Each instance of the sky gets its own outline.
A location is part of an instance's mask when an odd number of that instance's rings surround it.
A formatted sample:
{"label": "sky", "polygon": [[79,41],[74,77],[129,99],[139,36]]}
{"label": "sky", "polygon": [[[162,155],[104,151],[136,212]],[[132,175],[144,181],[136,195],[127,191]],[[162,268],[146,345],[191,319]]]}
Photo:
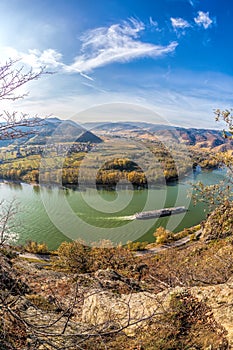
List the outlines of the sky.
{"label": "sky", "polygon": [[52,73],[30,83],[23,88],[23,92],[30,92],[27,98],[14,102],[0,101],[0,109],[17,110],[33,115],[46,116],[50,115],[65,119],[75,117],[81,122],[131,120],[154,122],[166,121],[170,124],[188,127],[197,127],[216,128],[213,110],[217,108],[225,109],[233,107],[233,51],[232,43],[233,31],[233,2],[226,0],[125,0],[42,0],[38,1],[24,0],[0,0],[0,62],[2,66],[8,58],[19,58],[26,69],[30,67],[37,70],[42,66]]}

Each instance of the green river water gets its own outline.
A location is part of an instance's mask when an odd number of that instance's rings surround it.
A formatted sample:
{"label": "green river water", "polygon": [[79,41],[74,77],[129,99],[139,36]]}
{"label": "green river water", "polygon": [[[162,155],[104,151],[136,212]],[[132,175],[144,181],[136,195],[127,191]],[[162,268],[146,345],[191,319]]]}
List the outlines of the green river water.
{"label": "green river water", "polygon": [[[50,249],[55,249],[65,240],[82,238],[89,243],[98,241],[102,239],[109,239],[116,243],[122,242],[123,244],[130,240],[146,241],[150,242],[154,241],[153,233],[157,227],[162,226],[177,232],[184,228],[197,224],[205,218],[204,205],[200,202],[195,208],[187,195],[192,189],[190,182],[202,181],[206,184],[218,183],[224,176],[223,171],[216,170],[209,172],[202,172],[194,176],[187,177],[178,183],[167,186],[162,186],[146,190],[120,189],[116,191],[97,191],[93,188],[82,191],[69,189],[47,188],[25,184],[5,183],[0,183],[0,199],[12,200],[14,198],[18,204],[18,212],[15,219],[19,236],[18,244],[24,243],[29,240],[47,243]],[[184,214],[180,214],[165,218],[145,220],[135,220],[132,215],[137,212],[150,210],[174,206],[184,206],[189,210]]]}

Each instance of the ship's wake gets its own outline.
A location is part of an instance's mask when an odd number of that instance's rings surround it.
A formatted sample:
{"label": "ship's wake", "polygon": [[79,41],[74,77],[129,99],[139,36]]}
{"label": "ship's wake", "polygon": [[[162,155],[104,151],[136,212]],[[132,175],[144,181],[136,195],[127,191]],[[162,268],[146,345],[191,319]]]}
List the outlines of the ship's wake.
{"label": "ship's wake", "polygon": [[88,219],[92,220],[96,220],[105,221],[103,220],[112,221],[130,221],[135,220],[135,213],[134,215],[118,216],[100,216],[92,217],[94,216],[89,216],[85,213],[81,213],[79,212],[76,214],[80,217],[84,217],[87,221]]}
{"label": "ship's wake", "polygon": [[130,216],[125,216],[117,217],[114,219],[121,221],[131,221],[135,219],[135,215],[128,215]]}
{"label": "ship's wake", "polygon": [[135,219],[135,215],[130,215],[128,216],[117,216],[101,217],[97,218],[101,220],[106,220],[121,221],[131,221]]}

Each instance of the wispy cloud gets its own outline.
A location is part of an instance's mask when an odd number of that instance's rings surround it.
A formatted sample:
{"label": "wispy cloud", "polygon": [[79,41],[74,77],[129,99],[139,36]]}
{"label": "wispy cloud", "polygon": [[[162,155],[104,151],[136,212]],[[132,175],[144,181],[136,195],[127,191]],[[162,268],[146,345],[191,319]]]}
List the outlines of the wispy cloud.
{"label": "wispy cloud", "polygon": [[158,26],[158,22],[153,20],[153,19],[150,15],[149,19],[150,25],[153,26],[157,27]]}
{"label": "wispy cloud", "polygon": [[194,18],[195,23],[200,26],[202,26],[206,29],[208,29],[211,25],[213,22],[214,21],[210,18],[209,13],[209,12],[198,11],[198,16]]}
{"label": "wispy cloud", "polygon": [[102,89],[90,83],[82,82],[82,85],[89,87],[95,90],[103,93],[107,93],[107,90]]}
{"label": "wispy cloud", "polygon": [[85,78],[91,81],[94,81],[94,79],[86,74],[85,74],[81,72],[79,72],[80,75]]}
{"label": "wispy cloud", "polygon": [[198,6],[199,0],[188,0],[189,4],[193,7],[196,7],[197,4]]}
{"label": "wispy cloud", "polygon": [[74,72],[90,72],[99,67],[116,62],[120,62],[122,63],[131,61],[143,57],[150,57],[155,58],[173,52],[179,43],[175,42],[172,42],[166,46],[152,44],[152,43],[143,42],[139,40],[140,33],[145,29],[144,23],[135,19],[130,19],[129,21],[125,21],[121,24],[116,24],[109,27],[102,27],[91,30],[87,32],[81,37],[82,45],[82,54],[76,57],[74,63],[66,67],[67,71]]}
{"label": "wispy cloud", "polygon": [[157,21],[153,20],[153,19],[150,15],[149,20],[150,27],[151,27],[156,31],[160,32],[163,30],[160,29]]}
{"label": "wispy cloud", "polygon": [[[164,46],[148,42],[144,42],[140,40],[140,35],[146,28],[144,23],[138,20],[132,18],[126,21],[106,27],[101,27],[90,30],[84,33],[80,39],[82,43],[80,53],[76,58],[75,56],[73,63],[68,65],[64,63],[62,54],[55,50],[50,48],[43,51],[37,49],[29,50],[26,52],[20,52],[12,48],[7,48],[7,52],[10,53],[9,57],[14,57],[21,58],[22,62],[34,68],[45,66],[48,68],[59,70],[65,73],[78,73],[83,77],[89,80],[94,80],[87,74],[97,68],[117,62],[123,63],[144,57],[150,57],[154,59],[168,54],[174,52],[178,44],[176,41],[171,42]],[[150,16],[150,26],[158,27],[158,24]]]}
{"label": "wispy cloud", "polygon": [[182,29],[187,28],[191,26],[188,22],[189,21],[187,21],[182,18],[175,18],[171,17],[171,19],[170,17],[171,23],[174,29]]}

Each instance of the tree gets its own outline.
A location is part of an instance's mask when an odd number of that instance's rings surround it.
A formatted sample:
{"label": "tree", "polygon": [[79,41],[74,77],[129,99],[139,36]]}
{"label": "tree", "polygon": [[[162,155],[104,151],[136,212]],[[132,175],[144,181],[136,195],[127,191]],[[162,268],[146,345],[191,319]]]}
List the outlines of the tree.
{"label": "tree", "polygon": [[[194,190],[193,199],[195,204],[200,201],[207,203],[209,207],[209,209],[213,209],[221,205],[228,205],[232,200],[233,192],[232,194],[233,178],[233,152],[223,152],[216,155],[217,162],[222,168],[226,169],[226,176],[223,180],[216,184],[206,186],[200,182],[194,185]],[[233,139],[233,119],[232,110],[222,110],[218,109],[214,111],[216,123],[222,121],[225,123],[227,130],[225,129],[223,130],[223,134],[225,138]]]}
{"label": "tree", "polygon": [[225,110],[216,109],[214,112],[215,116],[215,119],[217,122],[222,121],[226,124],[228,130],[223,130],[224,137],[227,138],[233,138],[233,120],[232,109],[230,110],[227,109]]}
{"label": "tree", "polygon": [[[221,153],[216,156],[220,166],[226,169],[226,177],[217,184],[206,186],[200,182],[194,186],[195,192],[193,197],[195,203],[199,200],[208,204],[208,206],[214,210],[209,216],[205,223],[201,238],[206,242],[232,235],[233,229],[233,221],[232,217],[233,209],[233,191],[232,193],[233,185],[233,151]],[[233,119],[232,110],[222,110],[218,109],[214,111],[216,123],[217,122],[223,121],[226,127],[223,131],[224,138],[233,139]]]}

